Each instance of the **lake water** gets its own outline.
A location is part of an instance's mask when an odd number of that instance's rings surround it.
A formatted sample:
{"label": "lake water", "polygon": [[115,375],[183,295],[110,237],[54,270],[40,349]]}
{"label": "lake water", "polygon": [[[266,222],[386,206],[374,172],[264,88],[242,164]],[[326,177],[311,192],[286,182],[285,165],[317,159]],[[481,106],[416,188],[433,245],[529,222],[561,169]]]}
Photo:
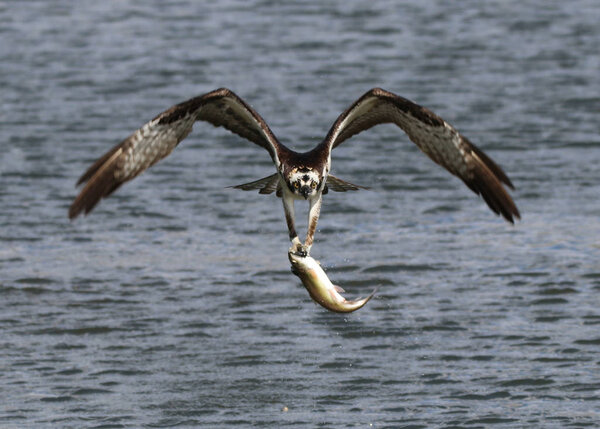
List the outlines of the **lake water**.
{"label": "lake water", "polygon": [[[250,427],[461,428],[600,427],[600,6],[597,1],[420,1],[411,5],[390,1],[270,2],[56,1],[0,2],[0,428]],[[201,123],[171,156],[103,202],[90,216],[69,222],[66,211],[76,194],[75,181],[92,161],[152,117],[173,104],[223,86],[231,88],[257,109],[283,143],[304,151],[322,140],[337,115],[368,89],[378,85],[428,107],[454,125],[504,167],[517,189],[512,194],[524,218],[513,227],[492,214],[480,198],[421,154],[399,129],[386,124],[359,135],[333,152],[333,175],[372,188],[357,194],[326,194],[312,254],[351,298],[380,287],[378,295],[362,309],[349,315],[333,314],[314,304],[289,267],[286,252],[290,244],[279,199],[225,188],[273,174],[267,152],[223,130]],[[304,231],[307,207],[302,203],[296,207]]]}

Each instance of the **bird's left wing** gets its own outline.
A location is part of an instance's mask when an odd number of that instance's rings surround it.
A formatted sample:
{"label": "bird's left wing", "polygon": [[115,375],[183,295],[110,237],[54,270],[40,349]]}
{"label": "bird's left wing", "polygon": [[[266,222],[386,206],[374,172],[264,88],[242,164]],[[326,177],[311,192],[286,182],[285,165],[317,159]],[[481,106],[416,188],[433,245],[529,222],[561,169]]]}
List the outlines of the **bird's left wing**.
{"label": "bird's left wing", "polygon": [[178,104],[164,111],[113,148],[95,162],[80,178],[77,184],[86,183],[70,207],[69,218],[74,218],[82,212],[89,213],[101,199],[108,196],[124,183],[132,179],[172,152],[175,147],[191,132],[195,121],[206,121],[215,126],[220,126],[266,149],[277,167],[279,167],[279,152],[280,144],[262,117],[233,92],[224,87]]}
{"label": "bird's left wing", "polygon": [[510,180],[500,167],[482,151],[464,137],[451,125],[429,110],[397,95],[379,88],[374,88],[366,93],[340,115],[321,144],[321,148],[327,153],[351,137],[378,124],[393,123],[400,127],[417,146],[436,163],[461,179],[473,191],[483,197],[491,210],[513,223],[515,218],[520,218],[520,214],[515,204],[502,184],[514,189]]}

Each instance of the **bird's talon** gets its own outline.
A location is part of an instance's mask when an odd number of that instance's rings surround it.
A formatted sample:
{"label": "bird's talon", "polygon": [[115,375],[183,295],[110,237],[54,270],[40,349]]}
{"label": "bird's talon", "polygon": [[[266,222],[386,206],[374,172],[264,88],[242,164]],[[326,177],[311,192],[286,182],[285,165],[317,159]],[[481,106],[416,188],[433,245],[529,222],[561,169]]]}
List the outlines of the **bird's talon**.
{"label": "bird's talon", "polygon": [[290,248],[290,252],[291,252],[296,255],[302,257],[307,257],[309,254],[309,248],[301,243],[296,243]]}

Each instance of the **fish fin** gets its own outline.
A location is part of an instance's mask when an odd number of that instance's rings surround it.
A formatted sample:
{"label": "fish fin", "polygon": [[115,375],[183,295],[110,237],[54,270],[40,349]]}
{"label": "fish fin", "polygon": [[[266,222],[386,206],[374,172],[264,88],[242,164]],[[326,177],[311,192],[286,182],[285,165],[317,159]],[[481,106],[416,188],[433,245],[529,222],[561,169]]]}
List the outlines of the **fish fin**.
{"label": "fish fin", "polygon": [[379,288],[380,287],[377,287],[365,298],[360,297],[352,301],[355,302],[363,300],[364,300],[365,304],[367,302],[378,292]]}
{"label": "fish fin", "polygon": [[232,186],[230,188],[240,189],[246,191],[258,189],[260,194],[270,194],[278,189],[279,179],[278,173],[273,174],[255,181],[243,184]]}
{"label": "fish fin", "polygon": [[360,189],[370,189],[359,185],[356,185],[338,178],[330,174],[329,174],[327,178],[326,187],[327,185],[328,190],[339,192],[353,191],[357,191]]}
{"label": "fish fin", "polygon": [[367,298],[369,301],[379,290],[379,286],[375,288]]}
{"label": "fish fin", "polygon": [[337,285],[333,285],[334,289],[339,293],[345,293],[345,290],[341,287]]}
{"label": "fish fin", "polygon": [[329,289],[328,291],[330,296],[334,301],[339,301],[337,302],[344,303],[348,301],[342,296]]}

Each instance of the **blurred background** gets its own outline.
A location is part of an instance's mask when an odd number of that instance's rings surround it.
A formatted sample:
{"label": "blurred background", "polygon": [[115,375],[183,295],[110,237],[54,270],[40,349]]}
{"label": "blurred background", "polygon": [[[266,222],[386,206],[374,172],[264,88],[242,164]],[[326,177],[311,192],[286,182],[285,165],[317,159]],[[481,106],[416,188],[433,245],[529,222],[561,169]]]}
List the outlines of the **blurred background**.
{"label": "blurred background", "polygon": [[[600,6],[596,1],[381,2],[163,1],[54,1],[0,1],[0,392],[0,426],[7,428],[98,427],[375,427],[379,428],[594,427],[599,426],[600,276],[599,216]],[[69,222],[66,211],[77,192],[73,185],[91,162],[154,116],[174,104],[220,87],[229,87],[254,107],[286,146],[305,151],[320,142],[338,115],[364,92],[377,85],[430,108],[453,125],[503,167],[517,188],[512,194],[524,218],[513,227],[494,215],[480,198],[419,152],[398,128],[387,124],[362,133],[334,151],[332,174],[372,189],[355,194],[329,193],[325,198],[312,255],[321,261],[331,279],[354,297],[380,287],[377,297],[356,313],[338,316],[315,305],[290,269],[286,254],[289,243],[281,203],[277,198],[225,188],[274,173],[267,152],[224,130],[201,123],[171,156],[102,202],[90,216]],[[305,231],[307,204],[296,204],[301,231]]]}

